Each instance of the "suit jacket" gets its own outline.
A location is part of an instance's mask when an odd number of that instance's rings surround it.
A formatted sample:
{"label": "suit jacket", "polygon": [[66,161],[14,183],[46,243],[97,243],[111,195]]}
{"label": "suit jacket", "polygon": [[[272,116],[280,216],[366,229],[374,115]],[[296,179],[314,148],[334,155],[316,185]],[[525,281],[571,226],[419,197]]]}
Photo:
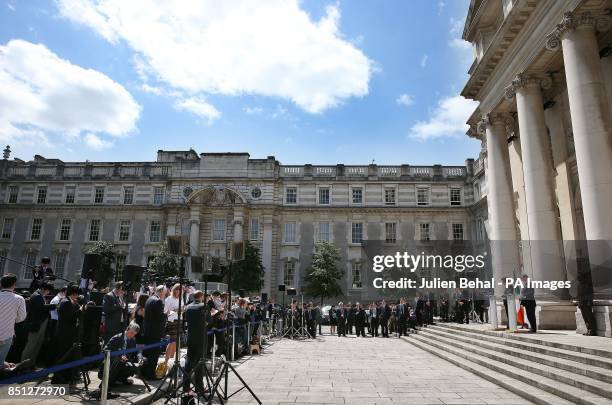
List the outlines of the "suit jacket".
{"label": "suit jacket", "polygon": [[29,305],[27,313],[26,322],[28,326],[29,331],[34,332],[38,331],[41,325],[49,316],[49,306],[46,305],[44,298],[41,293],[37,289],[31,296],[29,300]]}
{"label": "suit jacket", "polygon": [[[110,350],[111,352],[124,349],[132,349],[136,347],[136,343],[135,339],[129,339],[125,340],[125,336],[124,332],[117,334],[110,338],[103,350]],[[137,352],[133,352],[126,355],[131,362],[138,363]],[[118,359],[121,357],[119,356],[112,358],[114,359]]]}
{"label": "suit jacket", "polygon": [[69,298],[63,298],[59,305],[58,310],[57,337],[58,342],[61,349],[57,351],[61,353],[75,342],[77,341],[78,333],[78,326],[81,313],[81,310],[78,304],[73,304]]}
{"label": "suit jacket", "polygon": [[156,342],[161,340],[166,334],[165,327],[166,329],[166,316],[164,313],[164,303],[156,294],[147,299],[145,306],[144,325],[144,337],[150,342]]}
{"label": "suit jacket", "polygon": [[127,318],[127,314],[125,312],[125,307],[122,306],[117,296],[115,296],[113,292],[109,292],[103,296],[103,313],[105,329],[106,330],[105,334],[107,335],[113,336],[120,332],[124,329]]}
{"label": "suit jacket", "polygon": [[359,325],[365,325],[367,322],[367,315],[365,310],[363,309],[358,309],[355,316],[355,320],[358,326]]}
{"label": "suit jacket", "polygon": [[348,316],[348,312],[346,308],[341,308],[343,309],[338,308],[336,311],[336,317],[339,321],[341,320],[345,322]]}
{"label": "suit jacket", "polygon": [[187,345],[202,345],[204,337],[204,317],[207,310],[206,304],[198,302],[190,303],[185,309],[184,318],[187,324]]}
{"label": "suit jacket", "polygon": [[409,310],[407,305],[405,304],[399,304],[396,309],[398,319],[403,320],[407,319],[409,315]]}

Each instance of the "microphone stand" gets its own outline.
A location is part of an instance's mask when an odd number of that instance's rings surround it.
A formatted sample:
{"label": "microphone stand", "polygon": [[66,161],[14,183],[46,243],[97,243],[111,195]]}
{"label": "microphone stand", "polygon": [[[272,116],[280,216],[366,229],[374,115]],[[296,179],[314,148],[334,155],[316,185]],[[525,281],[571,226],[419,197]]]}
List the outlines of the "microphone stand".
{"label": "microphone stand", "polygon": [[[0,259],[6,260],[11,262],[16,263],[34,270],[38,268],[38,266],[34,266],[8,257],[3,255],[0,255]],[[54,273],[51,281],[53,281],[57,279],[64,281],[68,283],[72,283],[73,281],[57,276]],[[51,277],[47,276],[47,278],[51,278]]]}

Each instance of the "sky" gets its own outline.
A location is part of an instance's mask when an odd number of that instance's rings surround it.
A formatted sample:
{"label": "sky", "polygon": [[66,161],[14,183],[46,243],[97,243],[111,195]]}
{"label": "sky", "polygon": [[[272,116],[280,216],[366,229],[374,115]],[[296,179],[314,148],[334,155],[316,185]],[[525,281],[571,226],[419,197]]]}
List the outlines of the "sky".
{"label": "sky", "polygon": [[35,154],[67,161],[153,161],[157,150],[185,150],[192,148],[197,152],[248,152],[252,158],[276,157],[282,164],[360,164],[463,165],[466,158],[476,158],[481,144],[467,137],[465,122],[477,104],[459,96],[474,56],[469,43],[460,40],[469,0],[349,0],[339,1],[291,0],[157,0],[0,0],[0,143],[11,146],[13,156],[29,161]]}

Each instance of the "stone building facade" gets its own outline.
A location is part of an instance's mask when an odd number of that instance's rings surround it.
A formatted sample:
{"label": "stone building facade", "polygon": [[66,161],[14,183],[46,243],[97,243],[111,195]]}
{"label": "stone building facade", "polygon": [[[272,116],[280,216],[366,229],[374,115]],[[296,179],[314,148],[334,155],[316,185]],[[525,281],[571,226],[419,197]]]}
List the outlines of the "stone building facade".
{"label": "stone building facade", "polygon": [[[276,296],[279,283],[301,289],[305,272],[310,264],[315,241],[328,240],[340,248],[345,277],[342,283],[345,296],[355,299],[365,298],[365,287],[372,276],[362,255],[362,240],[380,240],[392,247],[404,240],[437,240],[486,238],[483,229],[477,231],[474,219],[474,181],[482,177],[482,166],[470,159],[462,166],[308,165],[284,166],[271,156],[265,159],[251,159],[248,153],[197,153],[193,151],[160,151],[155,162],[68,162],[36,156],[32,161],[6,159],[0,162],[2,178],[0,189],[0,254],[34,265],[42,256],[49,256],[56,271],[67,279],[76,279],[80,273],[85,247],[97,240],[112,241],[116,247],[119,274],[125,264],[146,265],[148,257],[157,250],[167,234],[189,236],[191,255],[224,256],[230,240],[248,240],[259,247],[265,271],[264,291]],[[21,285],[27,285],[31,272],[19,264],[2,260],[2,271],[18,273]]]}
{"label": "stone building facade", "polygon": [[[473,44],[475,59],[469,71],[470,77],[461,95],[481,102],[467,123],[472,127],[467,135],[482,140],[481,158],[487,175],[487,226],[493,250],[493,271],[499,278],[507,274],[509,269],[518,269],[536,279],[576,280],[580,260],[588,256],[595,290],[595,309],[601,334],[611,335],[610,297],[612,273],[612,77],[610,14],[612,2],[604,0],[471,0],[463,38]],[[538,321],[542,327],[556,328],[577,326],[582,330],[582,318],[571,302],[577,298],[575,288],[568,296],[551,296],[539,290]],[[523,241],[504,244],[504,249],[493,249],[495,241]]]}

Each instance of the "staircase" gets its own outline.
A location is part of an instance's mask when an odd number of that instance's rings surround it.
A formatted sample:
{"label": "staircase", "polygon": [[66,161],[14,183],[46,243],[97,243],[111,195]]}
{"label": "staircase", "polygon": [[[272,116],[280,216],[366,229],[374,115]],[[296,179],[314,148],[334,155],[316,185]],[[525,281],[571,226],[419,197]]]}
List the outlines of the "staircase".
{"label": "staircase", "polygon": [[536,335],[529,335],[529,338],[490,331],[477,330],[457,324],[438,324],[422,328],[416,333],[402,339],[500,386],[536,404],[612,404],[612,343],[610,350],[591,349],[538,339]]}

